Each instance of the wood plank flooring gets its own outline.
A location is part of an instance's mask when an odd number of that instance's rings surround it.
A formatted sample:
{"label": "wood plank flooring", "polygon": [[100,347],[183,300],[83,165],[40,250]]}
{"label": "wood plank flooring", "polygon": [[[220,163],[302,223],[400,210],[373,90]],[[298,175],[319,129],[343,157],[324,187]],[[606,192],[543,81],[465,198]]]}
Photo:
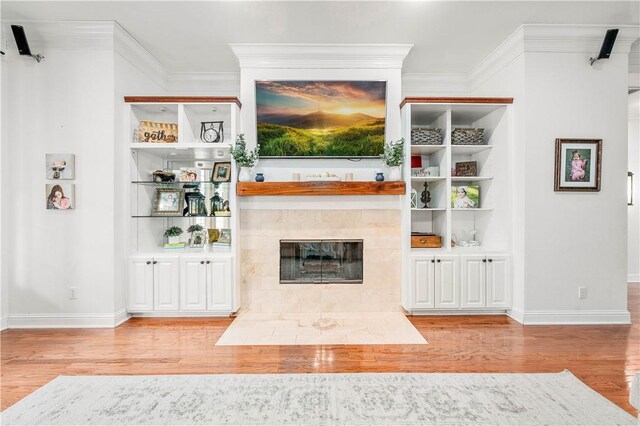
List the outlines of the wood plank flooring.
{"label": "wood plank flooring", "polygon": [[429,345],[313,346],[276,346],[214,347],[215,343],[232,320],[228,319],[133,319],[114,330],[8,330],[1,333],[1,408],[6,408],[59,375],[199,374],[216,373],[397,372],[559,372],[566,368],[594,389],[632,414],[638,414],[628,403],[630,384],[634,372],[640,370],[640,285],[632,283],[629,287],[629,308],[632,314],[633,326],[523,326],[505,316],[415,317],[409,318],[428,341]]}

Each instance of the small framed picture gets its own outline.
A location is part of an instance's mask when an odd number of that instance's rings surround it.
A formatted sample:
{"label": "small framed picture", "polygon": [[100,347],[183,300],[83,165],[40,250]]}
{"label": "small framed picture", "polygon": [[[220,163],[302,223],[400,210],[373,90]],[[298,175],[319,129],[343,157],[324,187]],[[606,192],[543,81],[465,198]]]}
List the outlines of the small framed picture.
{"label": "small framed picture", "polygon": [[215,162],[211,181],[216,183],[223,182],[230,182],[231,178],[231,162]]}
{"label": "small framed picture", "polygon": [[46,184],[45,192],[46,198],[46,209],[53,210],[71,210],[75,208],[75,200],[74,196],[75,188],[75,184]]}
{"label": "small framed picture", "polygon": [[153,208],[153,216],[183,216],[184,200],[184,189],[164,188],[157,188],[156,190]]}
{"label": "small framed picture", "polygon": [[210,228],[207,230],[208,234],[208,242],[210,243],[214,243],[218,241],[220,234],[220,229]]}
{"label": "small framed picture", "polygon": [[600,191],[601,182],[602,140],[598,139],[587,140],[585,139],[556,139],[555,154],[555,170],[554,191],[595,192]]}
{"label": "small framed picture", "polygon": [[197,169],[193,168],[180,168],[180,182],[194,182],[198,181],[198,173]]}
{"label": "small framed picture", "polygon": [[75,178],[75,154],[46,154],[46,179],[65,180],[71,180]]}
{"label": "small framed picture", "polygon": [[466,162],[457,162],[455,165],[455,176],[470,177],[474,177],[478,175],[477,161],[470,161]]}
{"label": "small framed picture", "polygon": [[455,209],[462,209],[479,208],[479,198],[480,188],[477,186],[470,185],[468,186],[451,186],[451,207]]}
{"label": "small framed picture", "polygon": [[231,244],[231,229],[227,228],[224,228],[220,229],[220,234],[217,242],[223,244]]}

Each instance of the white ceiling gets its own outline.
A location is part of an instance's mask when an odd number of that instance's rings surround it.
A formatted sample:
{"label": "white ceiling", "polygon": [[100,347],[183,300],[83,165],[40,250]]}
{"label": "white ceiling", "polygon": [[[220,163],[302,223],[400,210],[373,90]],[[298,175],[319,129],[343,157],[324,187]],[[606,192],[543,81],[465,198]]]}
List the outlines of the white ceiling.
{"label": "white ceiling", "polygon": [[607,25],[640,24],[640,1],[613,2],[605,1],[532,2],[514,1],[509,2],[365,1],[319,1],[315,2],[273,1],[250,2],[216,1],[108,1],[12,1],[2,0],[2,21],[47,20],[115,20],[146,48],[171,72],[221,72],[238,70],[237,60],[228,46],[230,42],[261,43],[407,43],[415,45],[404,63],[403,72],[430,73],[468,72],[523,23],[566,24],[603,24]]}

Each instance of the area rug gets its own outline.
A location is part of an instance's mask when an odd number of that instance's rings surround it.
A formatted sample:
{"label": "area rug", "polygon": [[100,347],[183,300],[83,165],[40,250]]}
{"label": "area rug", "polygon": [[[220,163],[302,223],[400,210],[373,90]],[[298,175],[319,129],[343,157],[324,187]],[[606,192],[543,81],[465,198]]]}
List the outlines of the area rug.
{"label": "area rug", "polygon": [[409,345],[416,344],[428,344],[425,339],[402,312],[352,313],[348,312],[334,313],[266,313],[246,312],[240,314],[227,329],[216,343],[216,346],[243,345],[331,345],[350,344],[354,345],[397,344]]}
{"label": "area rug", "polygon": [[537,425],[634,425],[633,417],[585,385],[568,371],[560,373],[530,374],[388,374],[382,373],[340,374],[224,375],[127,376],[60,376],[2,413],[2,424],[96,425],[131,424],[224,424],[241,425],[311,424],[315,425],[376,424]]}

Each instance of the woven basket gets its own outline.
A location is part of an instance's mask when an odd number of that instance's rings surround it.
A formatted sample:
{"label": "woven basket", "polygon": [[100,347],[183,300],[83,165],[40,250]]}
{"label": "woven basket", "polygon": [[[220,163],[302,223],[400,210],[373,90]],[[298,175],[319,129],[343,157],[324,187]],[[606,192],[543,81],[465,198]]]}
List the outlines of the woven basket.
{"label": "woven basket", "polygon": [[480,145],[484,144],[483,131],[485,129],[479,128],[456,128],[452,130],[451,141],[452,145]]}
{"label": "woven basket", "polygon": [[151,121],[140,121],[136,130],[135,135],[136,142],[149,143],[176,143],[178,139],[178,125],[174,123],[167,123]]}
{"label": "woven basket", "polygon": [[415,128],[411,130],[411,145],[442,145],[441,129],[437,128]]}

